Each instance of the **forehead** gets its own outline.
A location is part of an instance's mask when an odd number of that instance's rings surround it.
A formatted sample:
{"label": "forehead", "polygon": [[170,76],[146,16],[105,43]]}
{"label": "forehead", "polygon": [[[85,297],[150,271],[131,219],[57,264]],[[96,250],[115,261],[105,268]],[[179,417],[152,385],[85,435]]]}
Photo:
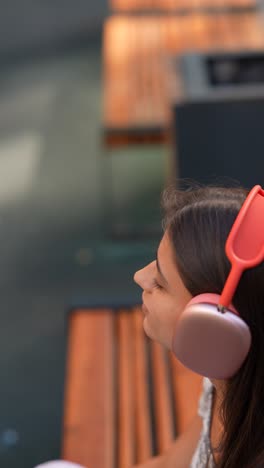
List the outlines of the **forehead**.
{"label": "forehead", "polygon": [[183,286],[183,284],[178,271],[175,258],[175,255],[172,243],[168,234],[165,232],[164,236],[163,236],[159,245],[157,255],[162,272],[171,288],[175,289]]}
{"label": "forehead", "polygon": [[163,236],[160,242],[157,253],[160,265],[165,269],[172,268],[177,270],[176,264],[174,258],[174,253],[172,243],[169,236],[166,231]]}

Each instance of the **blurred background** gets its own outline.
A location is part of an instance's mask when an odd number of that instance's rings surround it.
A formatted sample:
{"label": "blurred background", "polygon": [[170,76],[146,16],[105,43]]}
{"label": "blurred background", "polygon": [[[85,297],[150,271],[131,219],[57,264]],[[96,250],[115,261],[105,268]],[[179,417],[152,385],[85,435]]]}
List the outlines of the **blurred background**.
{"label": "blurred background", "polygon": [[161,235],[160,193],[167,184],[179,184],[178,178],[193,178],[201,182],[224,181],[249,186],[263,182],[264,62],[264,23],[261,3],[253,0],[188,0],[141,0],[54,1],[10,0],[7,5],[0,3],[0,256],[1,365],[0,406],[0,466],[4,468],[29,468],[41,462],[60,456],[62,431],[64,384],[67,341],[67,317],[71,308],[140,303],[140,292],[133,282],[133,272],[154,258]]}

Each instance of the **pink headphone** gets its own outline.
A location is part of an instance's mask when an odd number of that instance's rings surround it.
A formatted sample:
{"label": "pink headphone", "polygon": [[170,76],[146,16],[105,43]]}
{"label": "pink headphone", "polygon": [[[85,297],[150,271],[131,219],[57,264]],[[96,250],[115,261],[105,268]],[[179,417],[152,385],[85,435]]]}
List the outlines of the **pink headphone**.
{"label": "pink headphone", "polygon": [[177,324],[177,328],[174,334],[172,342],[172,351],[182,364],[197,373],[209,378],[224,379],[232,377],[242,365],[249,351],[251,344],[251,333],[249,327],[242,319],[231,303],[233,297],[241,276],[244,270],[255,266],[264,260],[264,190],[257,184],[249,193],[233,225],[226,242],[226,253],[231,263],[231,269],[221,295],[206,293],[193,297],[184,310]]}

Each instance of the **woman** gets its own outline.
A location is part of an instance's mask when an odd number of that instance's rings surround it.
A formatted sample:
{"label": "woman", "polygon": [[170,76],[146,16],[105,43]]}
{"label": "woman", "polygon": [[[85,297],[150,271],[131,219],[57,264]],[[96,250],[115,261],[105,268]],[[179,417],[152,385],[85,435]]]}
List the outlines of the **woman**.
{"label": "woman", "polygon": [[[193,296],[207,292],[221,294],[230,269],[230,263],[225,253],[225,243],[232,226],[247,195],[247,191],[241,188],[203,187],[197,187],[184,191],[171,189],[164,192],[163,205],[165,212],[165,231],[159,246],[156,259],[144,268],[135,273],[134,279],[143,291],[142,295],[144,319],[144,330],[148,336],[170,349],[175,329],[182,311]],[[250,328],[252,340],[250,350],[242,366],[233,377],[223,380],[205,378],[203,394],[201,398],[197,415],[187,431],[177,439],[168,452],[143,464],[141,468],[210,468],[216,466],[220,468],[249,468],[264,467],[264,263],[244,272],[237,287],[232,303]]]}

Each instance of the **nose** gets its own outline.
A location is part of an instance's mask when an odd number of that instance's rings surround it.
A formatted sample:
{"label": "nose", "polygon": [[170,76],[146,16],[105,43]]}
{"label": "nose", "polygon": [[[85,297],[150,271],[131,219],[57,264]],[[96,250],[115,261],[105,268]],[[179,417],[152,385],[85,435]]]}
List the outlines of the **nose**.
{"label": "nose", "polygon": [[143,268],[137,271],[134,275],[134,281],[144,290],[151,290],[153,284],[152,271],[154,267],[156,262],[154,261],[149,264]]}

